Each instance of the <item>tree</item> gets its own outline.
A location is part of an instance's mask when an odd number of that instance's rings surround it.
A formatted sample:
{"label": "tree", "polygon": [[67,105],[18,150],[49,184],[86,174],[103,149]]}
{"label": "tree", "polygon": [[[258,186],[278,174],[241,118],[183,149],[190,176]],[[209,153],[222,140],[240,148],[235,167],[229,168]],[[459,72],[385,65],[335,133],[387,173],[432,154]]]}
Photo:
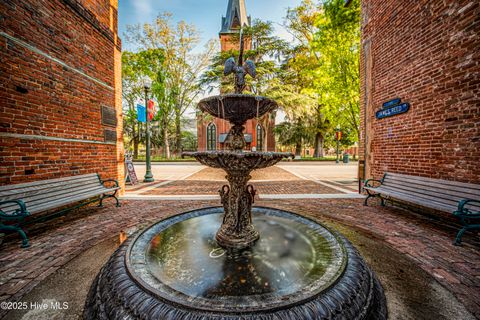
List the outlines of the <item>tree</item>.
{"label": "tree", "polygon": [[286,121],[280,124],[275,127],[275,132],[278,137],[278,141],[281,145],[288,146],[295,146],[295,156],[300,158],[301,154],[302,148],[304,142],[308,141],[310,137],[307,130],[305,122],[305,118],[297,115],[297,117],[292,121]]}
{"label": "tree", "polygon": [[359,51],[360,43],[360,0],[353,0],[349,7],[345,7],[343,0],[328,0],[320,5],[320,14],[317,18],[315,38],[311,43],[312,49],[316,52],[320,60],[317,79],[314,83],[316,90],[323,93],[321,100],[325,105],[327,112],[334,121],[333,126],[339,125],[343,131],[353,130],[358,142],[360,130],[359,126],[360,106],[360,82],[359,65],[360,55]]}
{"label": "tree", "polygon": [[[203,69],[207,66],[210,58],[216,48],[215,42],[212,41],[207,44],[203,53],[199,54],[193,54],[192,50],[199,42],[199,34],[194,26],[183,21],[179,21],[175,26],[172,21],[172,16],[169,12],[158,15],[155,21],[150,24],[127,26],[126,40],[139,46],[144,49],[162,49],[164,52],[165,64],[165,70],[168,75],[165,80],[165,89],[164,96],[169,98],[162,102],[160,109],[164,115],[161,122],[164,128],[169,124],[166,121],[174,120],[175,124],[176,147],[174,152],[178,155],[181,151],[182,140],[181,139],[181,118],[186,110],[194,104],[196,98],[199,93],[199,88],[198,79],[201,74]],[[165,115],[170,114],[168,108],[172,107],[173,119],[167,119]],[[168,136],[165,137],[165,148],[169,150],[169,141]],[[165,135],[169,131],[164,129]]]}
{"label": "tree", "polygon": [[123,104],[124,120],[124,124],[123,126],[125,135],[130,138],[126,145],[133,145],[133,157],[138,159],[138,148],[140,141],[140,130],[139,125],[137,122],[136,103],[141,97],[142,87],[139,79],[140,75],[137,69],[136,59],[136,55],[125,50],[122,54],[122,94],[124,105]]}

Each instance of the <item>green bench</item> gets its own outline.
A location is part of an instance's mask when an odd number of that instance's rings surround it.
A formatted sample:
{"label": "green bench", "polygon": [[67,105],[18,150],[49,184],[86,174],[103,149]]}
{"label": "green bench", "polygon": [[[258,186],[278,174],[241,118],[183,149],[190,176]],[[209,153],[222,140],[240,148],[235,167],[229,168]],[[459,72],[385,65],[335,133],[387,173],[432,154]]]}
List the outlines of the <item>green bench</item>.
{"label": "green bench", "polygon": [[[22,248],[29,247],[29,241],[22,227],[28,223],[45,220],[54,216],[59,216],[68,211],[93,202],[98,201],[101,208],[104,199],[113,197],[116,201],[116,207],[120,206],[119,200],[116,196],[117,192],[120,188],[117,181],[112,179],[108,180],[102,180],[98,174],[87,174],[68,177],[18,184],[8,185],[0,187],[0,232],[17,232],[22,239]],[[46,216],[42,216],[37,219],[33,219],[26,222],[25,219],[34,214],[68,206],[75,203],[81,203],[74,207],[63,209],[51,215]],[[107,183],[113,184],[113,187],[106,187]]]}
{"label": "green bench", "polygon": [[373,197],[377,197],[381,199],[381,205],[385,206],[385,200],[395,199],[415,204],[421,206],[437,210],[451,213],[459,219],[463,227],[459,231],[454,242],[455,245],[460,245],[463,234],[468,230],[480,229],[480,185],[414,176],[386,172],[381,180],[370,179],[365,181],[364,188],[368,195],[364,204],[368,206],[368,200]]}

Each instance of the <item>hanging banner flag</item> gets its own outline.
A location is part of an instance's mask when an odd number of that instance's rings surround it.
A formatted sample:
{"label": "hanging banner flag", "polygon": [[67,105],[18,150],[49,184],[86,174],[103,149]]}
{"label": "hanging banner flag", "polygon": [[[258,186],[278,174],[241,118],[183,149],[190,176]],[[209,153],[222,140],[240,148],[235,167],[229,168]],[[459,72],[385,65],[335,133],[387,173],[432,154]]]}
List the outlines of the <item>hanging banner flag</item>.
{"label": "hanging banner flag", "polygon": [[145,123],[146,121],[146,109],[145,107],[141,105],[137,105],[137,121]]}
{"label": "hanging banner flag", "polygon": [[148,111],[148,115],[149,121],[152,121],[155,114],[155,104],[153,100],[149,100],[148,103],[147,107]]}
{"label": "hanging banner flag", "polygon": [[342,139],[342,133],[341,131],[337,131],[335,137],[336,135],[336,140],[339,141]]}

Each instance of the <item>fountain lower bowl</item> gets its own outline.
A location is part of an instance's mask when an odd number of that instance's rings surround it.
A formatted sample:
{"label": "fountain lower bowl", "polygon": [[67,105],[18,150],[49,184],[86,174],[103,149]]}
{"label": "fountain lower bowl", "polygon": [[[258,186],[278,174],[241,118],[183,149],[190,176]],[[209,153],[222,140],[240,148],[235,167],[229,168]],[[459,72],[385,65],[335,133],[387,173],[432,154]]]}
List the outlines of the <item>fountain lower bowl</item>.
{"label": "fountain lower bowl", "polygon": [[93,283],[86,301],[84,319],[184,319],[188,320],[211,319],[332,319],[336,318],[357,319],[387,319],[386,303],[383,291],[377,279],[354,248],[345,238],[330,231],[316,222],[287,211],[257,207],[252,209],[255,226],[262,236],[253,247],[240,251],[226,251],[215,244],[214,235],[221,223],[222,208],[210,208],[193,211],[169,218],[152,226],[122,245],[103,268]]}
{"label": "fountain lower bowl", "polygon": [[283,159],[289,158],[293,158],[294,155],[290,153],[270,152],[246,152],[224,151],[207,151],[203,152],[186,152],[182,153],[182,156],[194,157],[198,161],[203,164],[210,167],[223,169],[231,174],[236,172],[243,175],[252,171],[252,170],[266,168],[274,165]]}
{"label": "fountain lower bowl", "polygon": [[226,94],[209,97],[202,100],[198,103],[198,107],[203,111],[206,112],[215,117],[227,120],[232,123],[238,125],[243,125],[248,120],[256,117],[258,118],[278,108],[278,104],[273,100],[260,96],[241,94]]}

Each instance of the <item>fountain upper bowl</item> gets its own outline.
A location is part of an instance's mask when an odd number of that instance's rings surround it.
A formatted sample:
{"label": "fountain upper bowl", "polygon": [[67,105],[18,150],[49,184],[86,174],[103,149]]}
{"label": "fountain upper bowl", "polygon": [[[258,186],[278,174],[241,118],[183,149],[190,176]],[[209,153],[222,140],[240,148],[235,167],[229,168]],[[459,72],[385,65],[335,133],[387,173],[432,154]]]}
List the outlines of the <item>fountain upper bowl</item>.
{"label": "fountain upper bowl", "polygon": [[206,112],[215,117],[227,120],[236,125],[243,125],[248,120],[256,117],[258,118],[278,108],[278,104],[273,100],[266,97],[242,94],[226,94],[222,95],[214,96],[203,99],[198,104],[198,106],[202,111]]}

